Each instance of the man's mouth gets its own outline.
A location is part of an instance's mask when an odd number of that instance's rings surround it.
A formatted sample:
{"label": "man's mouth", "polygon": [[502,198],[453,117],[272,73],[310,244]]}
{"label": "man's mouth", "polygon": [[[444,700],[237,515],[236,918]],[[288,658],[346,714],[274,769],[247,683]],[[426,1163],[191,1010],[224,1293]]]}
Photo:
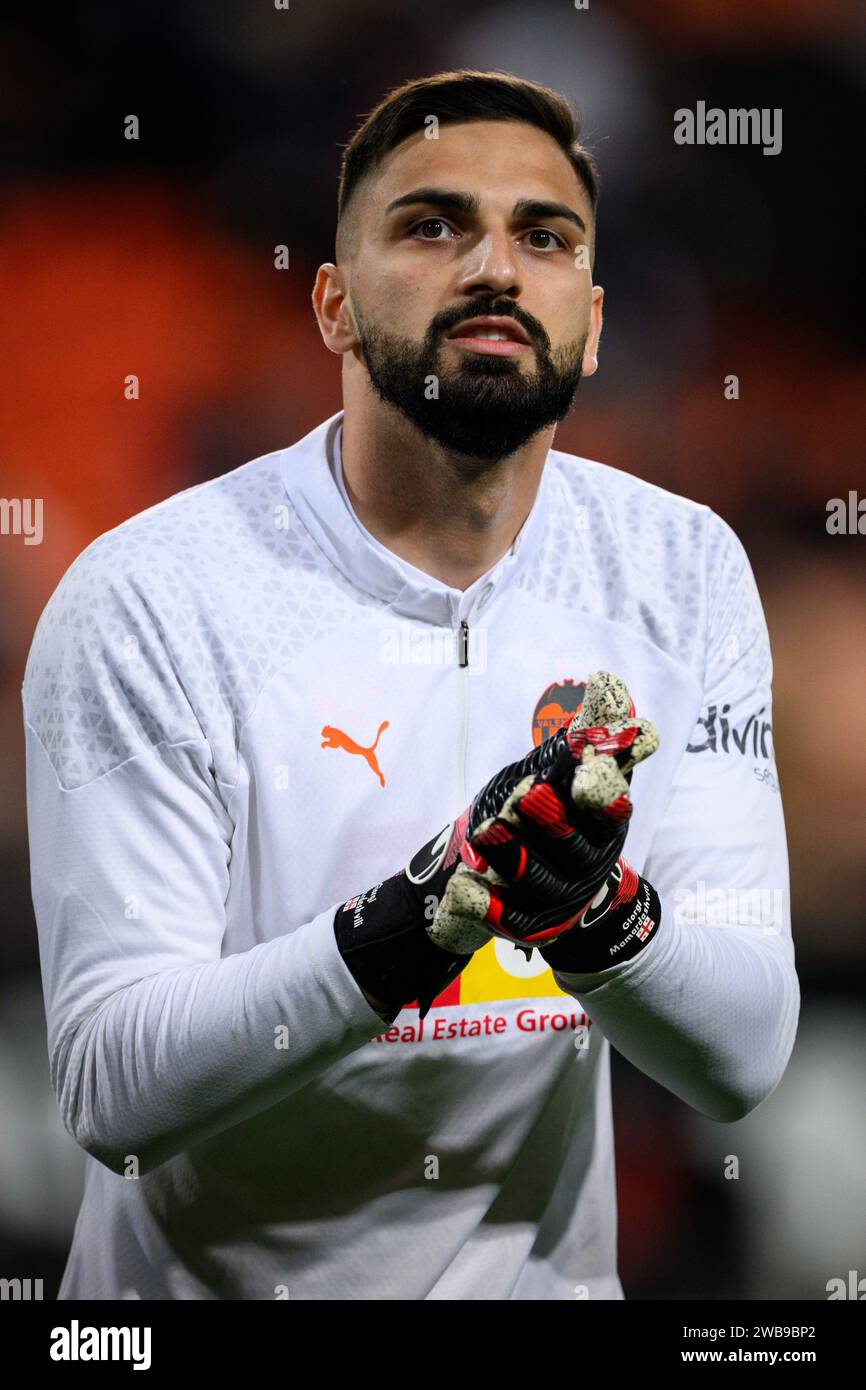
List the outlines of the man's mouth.
{"label": "man's mouth", "polygon": [[529,350],[530,344],[524,329],[513,318],[502,316],[484,316],[468,320],[458,325],[447,334],[448,340],[471,351],[503,356],[516,356]]}

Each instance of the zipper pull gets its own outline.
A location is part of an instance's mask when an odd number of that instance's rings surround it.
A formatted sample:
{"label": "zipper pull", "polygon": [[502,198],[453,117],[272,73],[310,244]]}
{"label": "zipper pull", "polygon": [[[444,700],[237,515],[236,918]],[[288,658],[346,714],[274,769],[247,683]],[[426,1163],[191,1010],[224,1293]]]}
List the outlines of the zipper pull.
{"label": "zipper pull", "polygon": [[463,668],[467,667],[469,663],[468,657],[469,647],[469,632],[467,620],[461,620],[459,634],[459,666]]}

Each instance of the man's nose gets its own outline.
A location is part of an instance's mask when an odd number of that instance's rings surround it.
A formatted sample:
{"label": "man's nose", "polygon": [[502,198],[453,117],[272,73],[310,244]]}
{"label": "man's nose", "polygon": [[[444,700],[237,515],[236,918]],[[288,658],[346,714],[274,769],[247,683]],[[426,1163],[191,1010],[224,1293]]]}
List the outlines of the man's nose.
{"label": "man's nose", "polygon": [[475,294],[482,292],[515,298],[520,294],[521,280],[516,251],[510,234],[503,229],[499,231],[489,230],[467,251],[461,268],[459,288],[465,294]]}

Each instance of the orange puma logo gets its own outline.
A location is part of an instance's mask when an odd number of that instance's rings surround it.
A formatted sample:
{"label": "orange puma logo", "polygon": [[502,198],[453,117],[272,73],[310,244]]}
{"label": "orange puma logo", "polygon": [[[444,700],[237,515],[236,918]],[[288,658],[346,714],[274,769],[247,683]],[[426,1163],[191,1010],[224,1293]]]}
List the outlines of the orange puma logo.
{"label": "orange puma logo", "polygon": [[372,771],[379,779],[381,787],[385,787],[385,779],[380,770],[376,756],[375,750],[382,732],[389,727],[389,721],[385,720],[380,724],[374,743],[368,747],[361,746],[350,736],[343,731],[330,725],[325,725],[322,730],[323,741],[320,747],[327,748],[341,748],[351,754],[357,754],[363,757]]}

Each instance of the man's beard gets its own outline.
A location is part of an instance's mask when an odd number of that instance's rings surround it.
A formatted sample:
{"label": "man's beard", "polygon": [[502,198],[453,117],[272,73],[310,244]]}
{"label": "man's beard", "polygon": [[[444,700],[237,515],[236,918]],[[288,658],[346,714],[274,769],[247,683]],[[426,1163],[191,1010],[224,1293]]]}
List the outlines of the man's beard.
{"label": "man's beard", "polygon": [[[579,342],[551,351],[548,337],[538,325],[530,329],[524,316],[511,305],[507,308],[483,307],[464,311],[444,328],[434,323],[420,344],[401,335],[390,334],[366,319],[354,305],[361,351],[373,387],[383,401],[394,406],[426,436],[454,454],[495,462],[514,453],[542,429],[566,417],[580,380],[583,350],[587,335]],[[535,352],[536,370],[525,372],[516,358],[458,350],[461,359],[444,371],[440,364],[443,338],[448,329],[471,318],[498,313],[522,320]]]}

